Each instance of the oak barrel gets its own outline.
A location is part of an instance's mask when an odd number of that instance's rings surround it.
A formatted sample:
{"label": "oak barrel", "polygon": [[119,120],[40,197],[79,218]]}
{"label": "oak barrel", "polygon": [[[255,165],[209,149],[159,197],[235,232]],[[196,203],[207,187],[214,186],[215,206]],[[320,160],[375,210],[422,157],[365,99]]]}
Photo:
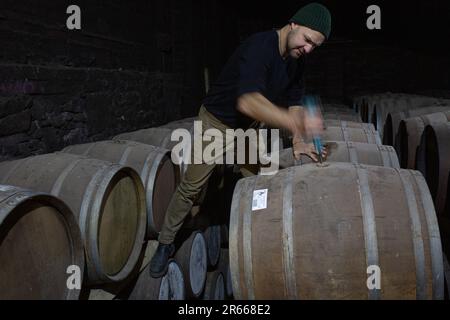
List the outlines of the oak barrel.
{"label": "oak barrel", "polygon": [[422,115],[406,119],[400,122],[398,134],[398,138],[395,144],[396,149],[399,156],[400,164],[402,168],[407,168],[414,169],[416,166],[416,154],[424,128],[428,125],[433,125],[439,123],[445,123],[450,121],[450,110],[440,112]]}
{"label": "oak barrel", "polygon": [[170,152],[166,149],[131,141],[117,140],[110,140],[92,143],[69,146],[63,150],[64,152],[88,156],[94,158],[109,161],[131,167],[139,173],[145,188],[147,204],[147,238],[156,238],[161,230],[167,208],[178,183],[179,175],[179,167],[173,164],[170,158]]}
{"label": "oak barrel", "polygon": [[384,132],[383,130],[387,116],[391,112],[395,111],[410,110],[428,106],[436,105],[439,101],[435,98],[422,96],[412,95],[405,95],[392,98],[386,99],[381,100],[378,105],[374,107],[373,113],[371,121],[375,126],[375,128],[383,134]]}
{"label": "oak barrel", "polygon": [[219,261],[221,249],[221,225],[209,225],[203,232],[203,234],[207,248],[207,262],[209,268],[214,268]]}
{"label": "oak barrel", "polygon": [[207,273],[206,281],[203,296],[203,300],[225,300],[225,286],[223,274],[220,270],[216,270]]}
{"label": "oak barrel", "polygon": [[[68,279],[73,272],[74,276],[78,276],[78,284],[82,285],[84,270],[84,254],[80,231],[76,219],[68,206],[59,199],[49,194],[26,190],[6,185],[0,185],[0,300],[23,299],[43,300],[78,299],[80,292],[78,288],[69,289],[67,285]],[[79,270],[70,271],[71,266],[76,266]]]}
{"label": "oak barrel", "polygon": [[384,99],[391,97],[394,97],[395,95],[389,92],[385,92],[387,93],[381,93],[368,95],[364,97],[364,102],[360,110],[361,117],[364,123],[365,122],[372,123],[373,112],[375,107]]}
{"label": "oak barrel", "polygon": [[49,193],[62,199],[70,208],[77,218],[84,244],[87,266],[87,276],[90,283],[99,283],[120,281],[127,277],[136,265],[142,246],[145,234],[145,221],[146,217],[145,194],[143,186],[139,176],[132,168],[104,161],[66,153],[53,153],[0,163],[0,183],[13,185]]}
{"label": "oak barrel", "polygon": [[149,265],[148,265],[143,269],[134,285],[128,298],[130,300],[185,300],[185,288],[183,275],[179,266],[175,260],[170,259],[167,271],[165,275],[158,278],[154,278],[150,276]]}
{"label": "oak barrel", "polygon": [[421,138],[421,143],[417,152],[417,158],[416,169],[422,172],[426,180],[435,204],[436,212],[440,215],[450,218],[450,130],[450,122],[440,123],[426,126]]}
{"label": "oak barrel", "polygon": [[205,283],[207,271],[207,252],[205,240],[202,233],[197,231],[192,233],[180,246],[175,255],[175,259],[179,264],[181,268],[185,282],[186,294],[186,298],[196,298],[200,297],[203,291]]}
{"label": "oak barrel", "polygon": [[[331,163],[327,166],[312,164],[280,170],[275,176],[256,176],[239,180],[234,192],[230,222],[230,265],[235,299],[442,299],[444,294],[443,259],[438,223],[426,182],[421,173],[417,171],[344,163]],[[377,266],[381,272],[380,283],[368,288],[369,276]]]}
{"label": "oak barrel", "polygon": [[450,110],[450,107],[440,106],[433,106],[429,107],[421,107],[416,109],[414,108],[406,110],[401,111],[397,111],[388,113],[384,127],[383,136],[383,144],[390,145],[394,146],[400,122],[405,119],[418,116],[425,114],[433,113],[441,111]]}

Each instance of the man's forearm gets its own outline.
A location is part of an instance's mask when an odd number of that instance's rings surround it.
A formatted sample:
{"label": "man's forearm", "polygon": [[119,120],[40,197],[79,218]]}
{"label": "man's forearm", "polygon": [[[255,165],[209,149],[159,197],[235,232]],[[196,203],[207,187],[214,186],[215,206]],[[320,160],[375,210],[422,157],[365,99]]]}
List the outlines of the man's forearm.
{"label": "man's forearm", "polygon": [[300,119],[297,122],[290,112],[276,106],[272,103],[260,93],[248,93],[239,97],[237,106],[239,111],[248,116],[254,119],[265,123],[274,127],[287,129],[294,134],[294,133],[302,131],[299,129]]}

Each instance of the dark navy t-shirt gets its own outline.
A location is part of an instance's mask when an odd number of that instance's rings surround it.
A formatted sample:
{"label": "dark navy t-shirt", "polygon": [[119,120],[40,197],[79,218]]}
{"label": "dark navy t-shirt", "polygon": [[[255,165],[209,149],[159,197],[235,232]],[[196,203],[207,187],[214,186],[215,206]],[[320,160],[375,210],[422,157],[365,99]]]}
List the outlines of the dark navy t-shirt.
{"label": "dark navy t-shirt", "polygon": [[252,35],[239,46],[228,61],[217,79],[212,85],[207,95],[203,101],[205,108],[225,124],[233,128],[247,128],[254,120],[240,113],[236,107],[238,97],[243,94],[253,92],[259,92],[274,104],[286,107],[301,104],[301,100],[304,93],[304,86],[303,75],[305,63],[303,57],[296,59],[289,56],[286,60],[282,58],[279,51],[279,39],[276,30],[272,30]]}

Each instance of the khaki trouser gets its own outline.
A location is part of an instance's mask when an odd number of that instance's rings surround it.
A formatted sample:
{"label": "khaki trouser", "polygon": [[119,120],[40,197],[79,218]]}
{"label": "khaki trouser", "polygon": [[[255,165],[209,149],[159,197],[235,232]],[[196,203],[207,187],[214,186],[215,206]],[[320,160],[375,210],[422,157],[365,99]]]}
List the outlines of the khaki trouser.
{"label": "khaki trouser", "polygon": [[[186,217],[190,212],[194,202],[198,197],[202,190],[206,185],[213,171],[218,164],[214,163],[208,164],[203,162],[200,164],[191,161],[191,164],[188,164],[183,178],[172,197],[166,212],[164,223],[158,239],[162,243],[167,244],[173,242],[176,234],[181,227]],[[227,139],[233,143],[227,143],[226,134],[226,129],[231,129],[216,118],[202,106],[199,112],[199,118],[202,122],[202,127],[203,135],[206,136],[205,131],[212,128],[218,129],[222,133],[224,149],[222,150],[225,152],[231,148],[234,148],[234,139]],[[244,164],[239,166],[241,172],[244,177],[251,176],[257,174],[259,170],[259,164]],[[199,155],[194,153],[194,142],[192,146],[191,156],[192,160],[198,159]],[[215,154],[215,159],[223,158],[224,154]],[[206,146],[211,142],[202,143],[202,152]],[[218,139],[215,135],[214,139]]]}

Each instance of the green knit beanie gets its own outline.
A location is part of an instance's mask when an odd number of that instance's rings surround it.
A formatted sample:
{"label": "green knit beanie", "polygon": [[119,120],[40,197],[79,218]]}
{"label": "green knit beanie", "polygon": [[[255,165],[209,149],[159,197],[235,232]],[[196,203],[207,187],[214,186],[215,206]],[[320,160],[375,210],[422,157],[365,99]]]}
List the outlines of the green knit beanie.
{"label": "green knit beanie", "polygon": [[312,29],[321,33],[328,39],[331,31],[331,15],[328,9],[324,6],[318,3],[311,3],[298,10],[297,12],[289,21]]}

